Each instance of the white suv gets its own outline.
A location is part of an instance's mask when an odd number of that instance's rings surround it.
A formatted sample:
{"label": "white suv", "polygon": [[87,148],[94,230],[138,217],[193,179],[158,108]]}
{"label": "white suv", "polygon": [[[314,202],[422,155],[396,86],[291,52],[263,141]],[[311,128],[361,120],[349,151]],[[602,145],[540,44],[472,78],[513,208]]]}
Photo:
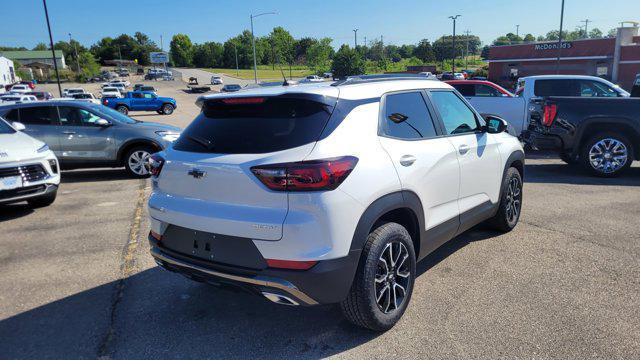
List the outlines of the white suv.
{"label": "white suv", "polygon": [[518,222],[522,201],[524,153],[518,140],[506,132],[506,122],[496,117],[485,120],[448,84],[418,78],[359,76],[341,82],[251,89],[236,93],[215,94],[197,99],[202,111],[171,148],[151,157],[153,191],[149,200],[151,253],[159,265],[197,281],[240,286],[279,304],[296,305],[340,303],[346,317],[357,325],[376,330],[390,329],[403,314],[412,295],[417,262],[458,234],[485,220],[501,231],[510,231]]}

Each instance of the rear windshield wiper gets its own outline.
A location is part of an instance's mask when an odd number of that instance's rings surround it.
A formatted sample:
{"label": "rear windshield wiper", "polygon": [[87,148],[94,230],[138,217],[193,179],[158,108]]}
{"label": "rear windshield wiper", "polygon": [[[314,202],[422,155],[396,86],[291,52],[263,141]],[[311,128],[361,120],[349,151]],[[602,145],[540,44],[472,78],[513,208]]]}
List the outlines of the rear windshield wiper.
{"label": "rear windshield wiper", "polygon": [[189,135],[185,135],[186,138],[202,146],[208,150],[212,149],[213,147],[213,142],[209,141],[210,140],[205,139],[195,136]]}

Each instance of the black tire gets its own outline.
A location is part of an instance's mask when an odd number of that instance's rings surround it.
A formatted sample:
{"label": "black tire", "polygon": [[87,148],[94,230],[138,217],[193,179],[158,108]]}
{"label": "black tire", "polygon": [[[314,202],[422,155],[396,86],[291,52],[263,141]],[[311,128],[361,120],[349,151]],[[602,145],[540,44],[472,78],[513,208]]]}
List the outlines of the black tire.
{"label": "black tire", "polygon": [[570,153],[561,152],[559,155],[560,159],[567,164],[572,165],[574,165],[578,163],[579,162],[575,155],[568,154]]}
{"label": "black tire", "polygon": [[[596,176],[603,177],[615,177],[625,172],[631,165],[634,159],[634,149],[632,144],[627,137],[618,133],[605,131],[596,134],[587,140],[582,146],[580,154],[580,161],[582,165],[587,171]],[[593,148],[598,146],[601,141],[605,148],[608,143],[612,149],[609,153],[610,159],[606,159],[598,166],[591,160],[591,152]],[[614,141],[623,144],[626,157],[624,164],[620,165],[620,161],[616,161],[617,155],[621,153],[615,150]],[[606,165],[608,160],[610,166],[608,169]],[[605,151],[604,157],[607,151]]]}
{"label": "black tire", "polygon": [[164,104],[162,107],[161,112],[162,110],[162,114],[167,115],[168,115],[172,114],[174,110],[174,106],[170,104]]}
{"label": "black tire", "polygon": [[[389,222],[379,226],[369,234],[361,255],[356,275],[347,298],[341,302],[341,308],[344,315],[349,321],[358,326],[376,331],[385,331],[393,327],[403,315],[410,300],[414,284],[416,269],[416,258],[412,240],[407,230],[402,226],[396,223]],[[392,271],[385,274],[381,257],[390,259],[384,256],[389,254],[388,245],[399,254],[395,263],[398,268],[392,267]],[[401,295],[401,290],[394,285],[397,284],[406,289],[398,307],[395,303],[391,310],[391,301],[392,293],[388,291],[383,292],[385,285],[397,290],[397,295]],[[379,293],[383,304],[379,305],[377,299]],[[405,248],[406,259],[403,255],[401,244]],[[400,265],[400,258],[404,259]],[[408,273],[408,278],[403,277]]]}
{"label": "black tire", "polygon": [[163,114],[162,110],[157,110],[156,112],[161,115]]}
{"label": "black tire", "polygon": [[119,105],[114,109],[121,113],[125,115],[127,115],[129,111],[129,109],[127,107],[123,105]]}
{"label": "black tire", "polygon": [[495,216],[487,221],[487,224],[494,229],[503,232],[508,232],[514,229],[518,222],[521,214],[522,204],[523,184],[520,172],[515,167],[511,167],[507,170],[503,180],[502,191],[498,210]]}
{"label": "black tire", "polygon": [[46,207],[50,205],[55,201],[57,194],[57,189],[47,194],[34,198],[27,200],[27,202],[31,208],[37,208]]}
{"label": "black tire", "polygon": [[[138,178],[146,178],[150,176],[149,169],[146,165],[146,170],[137,166],[135,166],[132,156],[135,154],[139,154],[137,157],[144,161],[144,155],[140,155],[143,153],[150,155],[156,152],[156,150],[149,146],[143,146],[137,146],[129,150],[125,155],[123,160],[125,168],[131,177]],[[142,166],[145,167],[144,163]]]}

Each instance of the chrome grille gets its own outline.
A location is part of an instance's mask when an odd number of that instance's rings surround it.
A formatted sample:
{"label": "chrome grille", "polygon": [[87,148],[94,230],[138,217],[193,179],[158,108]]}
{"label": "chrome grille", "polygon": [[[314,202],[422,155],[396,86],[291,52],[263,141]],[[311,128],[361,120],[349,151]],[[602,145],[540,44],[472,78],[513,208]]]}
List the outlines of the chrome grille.
{"label": "chrome grille", "polygon": [[0,168],[0,178],[5,177],[17,176],[21,176],[25,182],[32,182],[39,181],[45,179],[48,175],[42,165],[38,164],[33,164],[29,165],[25,165],[16,167],[6,168]]}

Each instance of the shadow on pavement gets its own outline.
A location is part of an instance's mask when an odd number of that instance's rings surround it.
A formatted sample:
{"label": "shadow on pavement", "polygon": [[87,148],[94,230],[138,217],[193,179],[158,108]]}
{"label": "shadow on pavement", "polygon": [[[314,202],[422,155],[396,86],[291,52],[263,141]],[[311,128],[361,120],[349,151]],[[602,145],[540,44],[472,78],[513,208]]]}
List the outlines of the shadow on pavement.
{"label": "shadow on pavement", "polygon": [[640,167],[632,167],[620,176],[615,178],[602,178],[594,176],[582,169],[579,165],[557,164],[525,164],[525,182],[534,183],[555,183],[585,185],[599,185],[622,186],[640,186]]}
{"label": "shadow on pavement", "polygon": [[86,182],[107,181],[132,180],[132,179],[124,168],[111,168],[107,169],[99,169],[77,170],[62,171],[61,183],[73,183]]}
{"label": "shadow on pavement", "polygon": [[21,203],[5,205],[0,205],[0,222],[11,220],[23,217],[33,213],[35,211],[24,202]]}

